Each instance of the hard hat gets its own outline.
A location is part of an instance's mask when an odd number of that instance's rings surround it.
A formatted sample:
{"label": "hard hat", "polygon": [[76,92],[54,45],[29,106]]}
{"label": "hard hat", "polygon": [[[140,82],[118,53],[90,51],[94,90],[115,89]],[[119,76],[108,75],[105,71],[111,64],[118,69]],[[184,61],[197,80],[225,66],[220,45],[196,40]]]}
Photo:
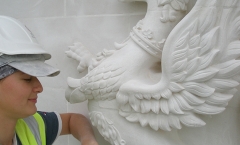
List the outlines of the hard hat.
{"label": "hard hat", "polygon": [[50,76],[55,76],[59,74],[60,72],[58,69],[46,63],[45,62],[45,58],[43,54],[26,54],[10,55],[6,55],[4,54],[0,56],[0,79],[8,76],[15,72],[15,68],[16,69],[29,75],[37,77]]}
{"label": "hard hat", "polygon": [[46,60],[51,58],[51,55],[42,48],[38,43],[35,37],[29,29],[19,21],[16,19],[9,17],[0,15],[0,54],[14,55],[23,54],[43,54]]}

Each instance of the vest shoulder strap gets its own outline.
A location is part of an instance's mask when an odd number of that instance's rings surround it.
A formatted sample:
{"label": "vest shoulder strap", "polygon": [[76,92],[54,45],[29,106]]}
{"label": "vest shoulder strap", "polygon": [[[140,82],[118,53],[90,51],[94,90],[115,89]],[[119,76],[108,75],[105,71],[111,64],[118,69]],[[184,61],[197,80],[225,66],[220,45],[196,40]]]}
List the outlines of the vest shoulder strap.
{"label": "vest shoulder strap", "polygon": [[21,119],[18,120],[15,129],[17,134],[20,140],[23,145],[46,145],[46,137],[45,128],[45,124],[41,116],[37,113],[34,114],[34,115],[27,118]]}

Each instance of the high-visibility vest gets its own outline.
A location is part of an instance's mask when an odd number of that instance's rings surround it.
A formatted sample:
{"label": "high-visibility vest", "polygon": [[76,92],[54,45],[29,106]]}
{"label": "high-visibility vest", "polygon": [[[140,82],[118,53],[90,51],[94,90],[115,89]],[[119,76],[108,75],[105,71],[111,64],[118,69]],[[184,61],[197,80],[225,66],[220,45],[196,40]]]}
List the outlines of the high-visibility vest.
{"label": "high-visibility vest", "polygon": [[15,129],[16,133],[20,140],[22,144],[23,145],[46,145],[46,137],[45,128],[45,124],[41,116],[37,113],[33,114],[35,115],[23,119],[19,119],[17,122]]}

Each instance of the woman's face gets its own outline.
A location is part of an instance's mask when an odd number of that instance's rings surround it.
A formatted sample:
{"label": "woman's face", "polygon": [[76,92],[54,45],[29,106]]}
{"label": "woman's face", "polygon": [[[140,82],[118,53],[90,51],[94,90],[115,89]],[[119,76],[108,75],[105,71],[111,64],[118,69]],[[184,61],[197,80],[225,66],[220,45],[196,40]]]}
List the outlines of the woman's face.
{"label": "woman's face", "polygon": [[7,117],[13,118],[14,119],[23,118],[33,114],[37,111],[36,107],[37,99],[37,94],[41,92],[42,92],[43,89],[41,84],[37,78],[26,74],[22,72],[18,71],[0,81],[0,115],[4,115]]}

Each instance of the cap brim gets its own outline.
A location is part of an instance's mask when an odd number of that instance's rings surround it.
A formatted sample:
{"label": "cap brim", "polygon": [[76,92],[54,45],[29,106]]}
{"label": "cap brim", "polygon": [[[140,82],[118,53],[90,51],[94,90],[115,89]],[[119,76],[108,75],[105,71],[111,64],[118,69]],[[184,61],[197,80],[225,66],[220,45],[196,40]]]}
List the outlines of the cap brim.
{"label": "cap brim", "polygon": [[9,65],[29,75],[37,77],[51,76],[55,76],[59,74],[60,72],[59,70],[47,64],[42,60],[34,60],[30,61],[26,61],[12,62],[7,65]]}

